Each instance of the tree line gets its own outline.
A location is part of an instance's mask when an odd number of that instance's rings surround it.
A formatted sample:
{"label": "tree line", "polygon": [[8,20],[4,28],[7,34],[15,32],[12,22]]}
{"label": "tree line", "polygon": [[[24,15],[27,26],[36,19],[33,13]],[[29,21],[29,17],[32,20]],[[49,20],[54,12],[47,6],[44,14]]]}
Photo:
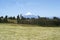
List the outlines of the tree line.
{"label": "tree line", "polygon": [[1,16],[0,19],[0,23],[10,23],[23,24],[29,24],[34,25],[47,26],[60,26],[60,18],[56,17],[51,18],[43,17],[38,16],[38,18],[26,18],[21,15],[17,15],[17,17],[14,16],[12,17],[13,16],[9,17],[6,15],[5,17]]}

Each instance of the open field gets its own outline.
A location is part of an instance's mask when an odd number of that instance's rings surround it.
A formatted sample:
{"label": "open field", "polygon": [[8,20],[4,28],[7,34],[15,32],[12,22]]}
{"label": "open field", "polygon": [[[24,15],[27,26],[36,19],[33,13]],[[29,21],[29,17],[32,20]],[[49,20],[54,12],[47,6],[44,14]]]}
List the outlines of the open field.
{"label": "open field", "polygon": [[19,24],[21,25],[13,24],[0,24],[0,40],[60,40],[60,27],[41,27],[34,25],[25,25]]}

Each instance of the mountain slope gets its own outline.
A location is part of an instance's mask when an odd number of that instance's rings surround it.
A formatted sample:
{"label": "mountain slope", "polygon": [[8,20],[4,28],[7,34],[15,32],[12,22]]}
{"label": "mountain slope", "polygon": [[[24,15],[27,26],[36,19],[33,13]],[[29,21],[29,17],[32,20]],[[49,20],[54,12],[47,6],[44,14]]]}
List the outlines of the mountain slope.
{"label": "mountain slope", "polygon": [[38,18],[38,16],[32,15],[25,15],[22,17],[29,18]]}

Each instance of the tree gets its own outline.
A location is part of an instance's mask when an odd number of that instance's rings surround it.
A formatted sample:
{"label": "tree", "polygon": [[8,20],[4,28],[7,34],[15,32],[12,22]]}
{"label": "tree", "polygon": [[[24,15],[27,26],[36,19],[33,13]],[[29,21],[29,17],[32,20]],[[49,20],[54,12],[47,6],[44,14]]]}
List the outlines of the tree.
{"label": "tree", "polygon": [[3,16],[1,16],[0,19],[0,23],[3,23]]}
{"label": "tree", "polygon": [[13,16],[13,19],[15,19],[15,16]]}
{"label": "tree", "polygon": [[59,18],[57,17],[53,17],[54,20],[59,20]]}
{"label": "tree", "polygon": [[12,19],[12,16],[8,18],[8,19]]}
{"label": "tree", "polygon": [[21,13],[20,15],[20,19],[23,20],[27,19],[23,17]]}
{"label": "tree", "polygon": [[17,19],[17,23],[19,23],[20,22],[20,18],[18,14]]}
{"label": "tree", "polygon": [[7,14],[4,19],[4,22],[7,23],[8,21],[7,16],[8,18]]}
{"label": "tree", "polygon": [[0,17],[1,18],[3,18],[3,16]]}
{"label": "tree", "polygon": [[1,16],[0,18],[0,24],[2,21]]}

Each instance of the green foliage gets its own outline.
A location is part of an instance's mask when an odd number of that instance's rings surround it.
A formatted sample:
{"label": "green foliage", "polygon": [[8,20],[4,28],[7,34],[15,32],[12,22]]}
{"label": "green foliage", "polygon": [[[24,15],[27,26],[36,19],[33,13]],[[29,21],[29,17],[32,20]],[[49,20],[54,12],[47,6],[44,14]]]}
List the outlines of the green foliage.
{"label": "green foliage", "polygon": [[9,17],[8,19],[15,20],[16,19],[15,16],[11,17],[13,16]]}
{"label": "green foliage", "polygon": [[7,23],[8,21],[8,17],[7,14],[3,20],[4,23]]}
{"label": "green foliage", "polygon": [[17,23],[19,23],[20,19],[19,14],[17,17]]}
{"label": "green foliage", "polygon": [[53,19],[50,19],[46,17],[42,17],[38,16],[37,20],[36,18],[25,18],[21,15],[19,16],[18,14],[16,19],[15,16],[11,17],[13,16],[9,17],[6,15],[5,17],[1,16],[0,19],[0,23],[11,23],[24,24],[29,24],[34,25],[47,26],[60,26],[60,18],[57,17],[53,17]]}
{"label": "green foliage", "polygon": [[2,20],[0,17],[0,22],[1,24]]}

